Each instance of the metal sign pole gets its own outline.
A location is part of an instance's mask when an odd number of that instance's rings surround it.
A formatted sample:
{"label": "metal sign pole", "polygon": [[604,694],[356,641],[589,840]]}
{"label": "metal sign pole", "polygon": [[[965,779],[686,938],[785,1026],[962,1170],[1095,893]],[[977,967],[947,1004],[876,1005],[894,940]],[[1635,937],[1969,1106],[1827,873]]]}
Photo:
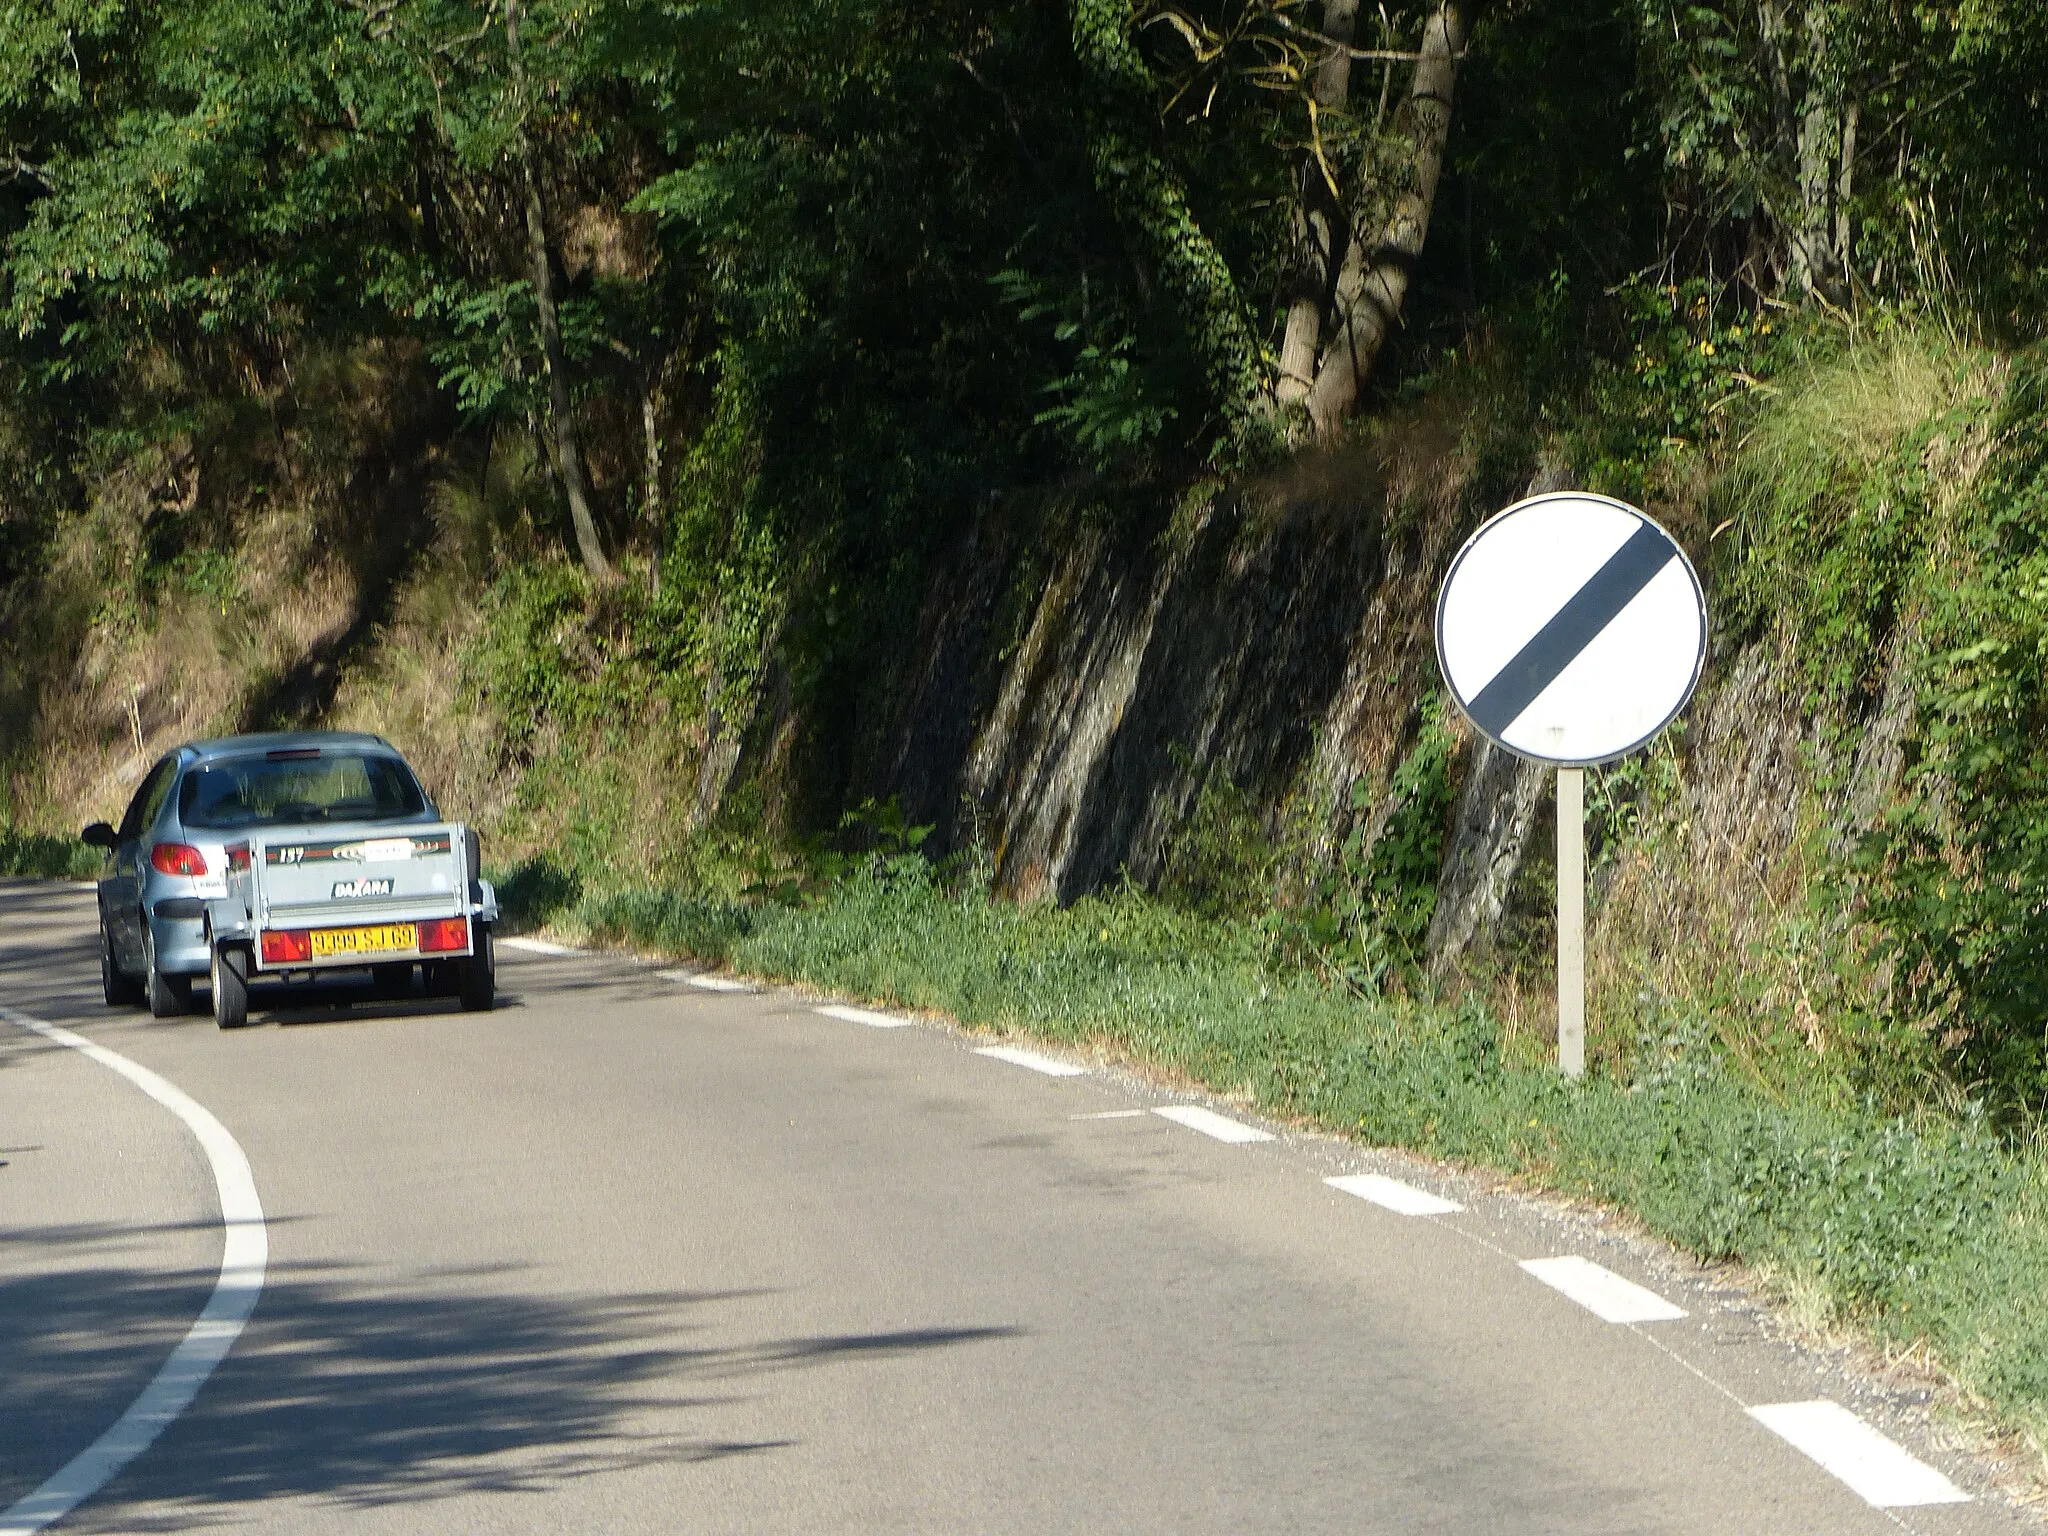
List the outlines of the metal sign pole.
{"label": "metal sign pole", "polygon": [[1585,856],[1583,815],[1584,769],[1560,766],[1557,775],[1556,816],[1557,855],[1558,1005],[1558,1056],[1561,1072],[1572,1079],[1584,1073],[1584,934]]}

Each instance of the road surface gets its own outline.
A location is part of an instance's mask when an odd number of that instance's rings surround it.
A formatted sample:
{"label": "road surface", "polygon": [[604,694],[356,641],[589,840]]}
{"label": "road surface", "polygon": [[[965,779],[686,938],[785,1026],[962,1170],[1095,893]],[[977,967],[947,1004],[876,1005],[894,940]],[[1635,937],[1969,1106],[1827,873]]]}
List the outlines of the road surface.
{"label": "road surface", "polygon": [[[218,1120],[254,1175],[269,1257],[247,1330],[157,1438],[57,1525],[62,1531],[467,1532],[1988,1532],[2032,1529],[1890,1396],[1780,1342],[1741,1297],[1611,1226],[1318,1136],[1219,1141],[1257,1118],[1101,1069],[1055,1077],[956,1031],[829,1016],[793,992],[717,993],[619,958],[501,950],[499,1011],[466,1015],[439,1001],[384,1006],[347,987],[251,1007],[258,1026],[224,1035],[203,1015],[163,1022],[99,1003],[90,891],[0,882],[0,1062],[0,1510],[16,1507],[127,1413],[187,1335],[222,1275],[219,1169],[185,1120],[116,1071],[24,1022],[52,1024],[150,1070]],[[1381,1201],[1435,1193],[1463,1209],[1408,1215],[1324,1181],[1361,1173]],[[1615,1323],[1616,1306],[1686,1315]]]}

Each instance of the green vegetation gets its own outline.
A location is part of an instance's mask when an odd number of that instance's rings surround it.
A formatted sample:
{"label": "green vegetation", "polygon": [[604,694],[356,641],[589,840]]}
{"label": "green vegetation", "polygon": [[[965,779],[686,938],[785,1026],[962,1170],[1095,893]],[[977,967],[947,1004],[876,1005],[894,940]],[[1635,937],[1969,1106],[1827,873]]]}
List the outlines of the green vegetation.
{"label": "green vegetation", "polygon": [[0,828],[0,874],[50,879],[89,879],[99,875],[104,861],[101,852],[73,839]]}

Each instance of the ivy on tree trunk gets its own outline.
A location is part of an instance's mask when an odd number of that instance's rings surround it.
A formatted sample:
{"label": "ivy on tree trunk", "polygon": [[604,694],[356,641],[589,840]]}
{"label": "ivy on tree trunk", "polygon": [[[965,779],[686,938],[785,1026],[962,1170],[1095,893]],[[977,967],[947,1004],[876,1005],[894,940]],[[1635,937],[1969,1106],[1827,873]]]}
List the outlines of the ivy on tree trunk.
{"label": "ivy on tree trunk", "polygon": [[617,574],[605,554],[596,524],[574,421],[566,358],[559,327],[538,160],[525,124],[525,82],[520,50],[518,0],[505,0],[505,27],[510,73],[519,121],[515,140],[524,192],[524,223],[531,281],[547,372],[551,428],[551,457],[568,504],[578,551],[585,567],[595,579],[609,584]]}

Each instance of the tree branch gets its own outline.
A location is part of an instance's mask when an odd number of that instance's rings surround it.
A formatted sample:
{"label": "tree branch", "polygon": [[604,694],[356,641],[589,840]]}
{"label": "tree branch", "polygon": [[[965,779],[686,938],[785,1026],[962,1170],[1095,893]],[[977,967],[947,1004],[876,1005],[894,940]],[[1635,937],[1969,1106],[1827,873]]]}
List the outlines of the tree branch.
{"label": "tree branch", "polygon": [[[1335,53],[1359,61],[1394,63],[1418,63],[1425,55],[1421,52],[1394,50],[1363,49],[1352,45],[1348,36],[1340,37],[1302,26],[1277,13],[1272,17],[1280,27],[1291,34],[1313,42]],[[1452,56],[1454,62],[1462,61],[1465,55],[1462,49]]]}

